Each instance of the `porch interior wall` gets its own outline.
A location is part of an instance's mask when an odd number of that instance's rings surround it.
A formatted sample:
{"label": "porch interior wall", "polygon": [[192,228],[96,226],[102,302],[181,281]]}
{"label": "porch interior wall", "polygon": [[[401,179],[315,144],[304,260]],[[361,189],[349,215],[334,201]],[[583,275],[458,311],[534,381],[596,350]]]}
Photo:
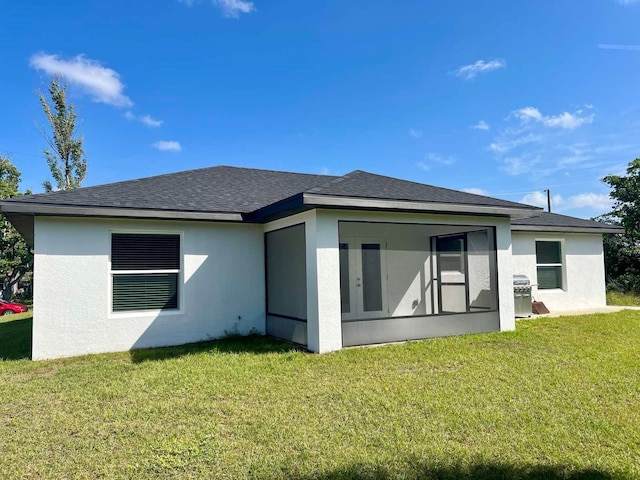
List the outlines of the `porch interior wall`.
{"label": "porch interior wall", "polygon": [[[345,221],[340,223],[339,229],[340,237],[374,237],[386,239],[386,252],[388,283],[388,308],[390,317],[425,315],[437,314],[437,288],[434,293],[434,281],[436,277],[435,266],[432,272],[431,236],[445,235],[468,231],[477,227],[458,226],[379,223],[351,222]],[[495,308],[495,296],[490,292],[491,280],[491,255],[486,255],[493,243],[493,233],[487,234],[487,229],[469,232],[469,269],[474,275],[470,282],[470,297],[472,305],[476,307]],[[432,295],[434,299],[432,306]]]}

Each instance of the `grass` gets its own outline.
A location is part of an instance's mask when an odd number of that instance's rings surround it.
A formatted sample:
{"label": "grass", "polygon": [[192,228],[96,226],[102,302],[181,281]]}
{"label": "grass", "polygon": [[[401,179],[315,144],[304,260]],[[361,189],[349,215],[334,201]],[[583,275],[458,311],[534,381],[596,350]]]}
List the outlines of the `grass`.
{"label": "grass", "polygon": [[[581,479],[640,478],[640,312],[625,311],[620,313],[518,321],[517,332],[462,336],[370,348],[349,349],[327,355],[312,355],[270,338],[229,339],[181,347],[37,362],[22,358],[0,362],[0,478],[341,478],[384,479],[391,478]],[[7,332],[25,336],[31,325],[26,320],[3,321],[0,340],[9,358],[19,358],[28,348],[4,347]]]}
{"label": "grass", "polygon": [[0,361],[5,360],[11,360],[29,358],[31,354],[32,313],[33,312],[26,312],[24,313],[0,316]]}
{"label": "grass", "polygon": [[630,306],[640,306],[640,296],[635,294],[627,293],[621,293],[613,291],[607,291],[607,305]]}

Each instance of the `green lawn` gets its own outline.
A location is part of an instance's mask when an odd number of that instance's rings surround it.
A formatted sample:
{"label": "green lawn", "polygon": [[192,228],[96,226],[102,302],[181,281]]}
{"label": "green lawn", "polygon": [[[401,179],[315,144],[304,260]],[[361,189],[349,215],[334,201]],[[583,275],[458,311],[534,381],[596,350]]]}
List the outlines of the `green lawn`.
{"label": "green lawn", "polygon": [[32,311],[24,313],[0,316],[0,363],[3,359],[10,360],[29,358],[31,352],[31,339]]}
{"label": "green lawn", "polygon": [[30,320],[0,321],[0,355],[14,360],[0,361],[0,478],[353,478],[376,479],[399,478],[584,479],[640,478],[640,312],[627,311],[614,314],[521,320],[516,332],[464,336],[370,348],[349,349],[326,355],[309,354],[268,338],[231,339],[183,347],[39,362],[25,360],[29,347],[8,344],[7,335],[28,336]]}
{"label": "green lawn", "polygon": [[607,291],[607,305],[628,306],[640,306],[640,296],[634,294],[628,293],[620,293],[613,291]]}

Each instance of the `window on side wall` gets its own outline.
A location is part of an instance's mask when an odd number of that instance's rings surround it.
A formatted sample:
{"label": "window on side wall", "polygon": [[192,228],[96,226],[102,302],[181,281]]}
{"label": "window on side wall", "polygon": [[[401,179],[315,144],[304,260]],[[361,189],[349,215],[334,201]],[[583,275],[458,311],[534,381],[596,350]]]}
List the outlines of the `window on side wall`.
{"label": "window on side wall", "polygon": [[111,242],[112,307],[113,312],[152,310],[179,310],[179,283],[181,267],[180,234],[122,233],[112,233]]}
{"label": "window on side wall", "polygon": [[537,279],[538,289],[564,289],[563,280],[562,241],[536,241],[536,257]]}

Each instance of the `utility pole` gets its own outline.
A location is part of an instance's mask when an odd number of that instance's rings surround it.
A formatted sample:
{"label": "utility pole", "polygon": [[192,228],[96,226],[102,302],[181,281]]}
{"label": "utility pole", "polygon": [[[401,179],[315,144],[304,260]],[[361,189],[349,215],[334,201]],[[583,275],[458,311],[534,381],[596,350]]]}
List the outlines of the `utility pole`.
{"label": "utility pole", "polygon": [[547,202],[548,212],[551,213],[551,198],[550,189],[547,189],[543,191],[546,192],[547,196]]}

